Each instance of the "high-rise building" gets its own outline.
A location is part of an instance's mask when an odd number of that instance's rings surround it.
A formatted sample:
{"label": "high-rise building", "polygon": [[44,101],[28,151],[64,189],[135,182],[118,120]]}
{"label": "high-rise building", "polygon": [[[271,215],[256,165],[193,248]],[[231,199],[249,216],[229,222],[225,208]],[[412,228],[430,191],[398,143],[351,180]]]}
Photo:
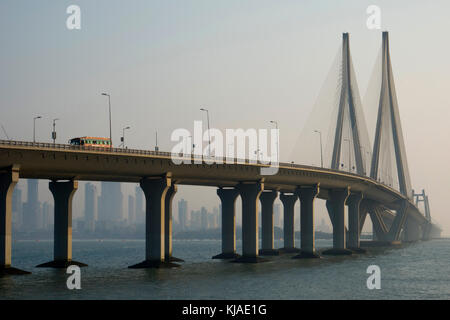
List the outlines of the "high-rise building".
{"label": "high-rise building", "polygon": [[23,215],[22,194],[22,190],[16,186],[13,192],[12,201],[12,222],[15,228],[19,228],[22,226],[23,220],[22,213]]}
{"label": "high-rise building", "polygon": [[204,230],[208,229],[208,213],[205,207],[201,207],[201,229]]}
{"label": "high-rise building", "polygon": [[145,207],[143,206],[143,202],[144,194],[141,187],[139,186],[138,185],[135,189],[135,220],[137,224],[141,224],[145,223]]}
{"label": "high-rise building", "polygon": [[281,204],[278,203],[274,204],[274,226],[282,228],[281,219],[281,214],[280,205]]}
{"label": "high-rise building", "polygon": [[97,219],[97,190],[96,186],[90,183],[86,183],[85,188],[85,196],[84,219],[84,226],[86,231],[91,232],[95,231],[95,222]]}
{"label": "high-rise building", "polygon": [[192,210],[191,212],[190,223],[190,229],[193,230],[200,230],[201,228],[201,214],[199,210],[195,211]]}
{"label": "high-rise building", "polygon": [[129,195],[128,198],[128,224],[130,225],[134,225],[136,221],[135,216],[136,213],[135,208],[135,198],[131,195]]}
{"label": "high-rise building", "polygon": [[213,208],[214,223],[214,227],[212,228],[220,228],[221,226],[221,221],[219,213],[219,209],[216,207]]}
{"label": "high-rise building", "polygon": [[27,194],[27,201],[24,206],[23,211],[23,227],[24,231],[34,231],[38,229],[38,224],[40,212],[40,204],[38,200],[38,179],[28,179],[27,183],[28,187]]}
{"label": "high-rise building", "polygon": [[178,216],[180,228],[183,231],[187,229],[187,214],[188,210],[187,203],[188,202],[183,199],[181,199],[178,203]]}
{"label": "high-rise building", "polygon": [[45,230],[49,230],[51,229],[51,225],[53,225],[53,218],[54,216],[53,207],[54,209],[53,205],[49,204],[48,202],[44,202],[42,205],[42,229]]}
{"label": "high-rise building", "polygon": [[121,190],[121,184],[116,182],[101,182],[101,195],[98,199],[98,221],[105,222],[119,222],[123,220],[122,212],[123,208],[123,196]]}

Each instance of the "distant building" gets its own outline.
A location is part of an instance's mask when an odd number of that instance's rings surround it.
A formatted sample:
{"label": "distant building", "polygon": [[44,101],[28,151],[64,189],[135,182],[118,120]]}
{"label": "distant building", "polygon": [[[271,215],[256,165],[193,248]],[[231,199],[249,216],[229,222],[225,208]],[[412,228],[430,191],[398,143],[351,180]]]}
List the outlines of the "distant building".
{"label": "distant building", "polygon": [[282,228],[281,218],[281,214],[280,205],[281,204],[278,203],[274,204],[274,226]]}
{"label": "distant building", "polygon": [[208,229],[208,213],[205,207],[202,207],[201,210],[201,229],[204,230]]}
{"label": "distant building", "polygon": [[131,195],[129,195],[128,198],[128,223],[129,225],[133,225],[136,223],[135,214],[136,216],[135,205],[135,198]]}
{"label": "distant building", "polygon": [[28,179],[27,183],[28,187],[27,194],[27,201],[24,205],[23,210],[23,230],[28,232],[29,231],[33,231],[37,230],[40,226],[38,222],[40,220],[39,217],[41,215],[41,211],[40,204],[38,200],[38,179]]}
{"label": "distant building", "polygon": [[212,213],[214,217],[213,222],[214,220],[214,227],[212,228],[217,228],[221,227],[221,221],[219,213],[219,209],[216,207],[213,208],[213,213]]}
{"label": "distant building", "polygon": [[188,225],[188,218],[187,214],[188,210],[187,201],[183,200],[185,199],[180,199],[178,203],[178,216],[180,228],[181,231],[185,231],[187,229]]}
{"label": "distant building", "polygon": [[330,226],[326,224],[324,219],[321,219],[321,223],[316,227],[316,231],[327,233],[330,233],[331,231],[331,230]]}
{"label": "distant building", "polygon": [[135,189],[135,220],[137,224],[143,224],[145,221],[145,207],[143,206],[143,202],[144,194],[141,187],[137,186]]}
{"label": "distant building", "polygon": [[22,195],[22,191],[19,187],[15,187],[13,192],[12,201],[12,222],[15,228],[19,228],[22,226],[23,220],[23,212]]}
{"label": "distant building", "polygon": [[192,209],[191,213],[190,222],[190,229],[193,230],[200,230],[201,228],[201,215],[200,211],[193,211]]}
{"label": "distant building", "polygon": [[49,202],[44,202],[42,206],[42,211],[41,209],[42,215],[41,214],[42,220],[42,224],[41,222],[42,228],[40,229],[46,230],[50,230],[52,225],[53,225],[54,210],[54,206],[48,203]]}
{"label": "distant building", "polygon": [[123,208],[123,196],[121,190],[121,184],[116,182],[101,182],[101,195],[98,199],[98,220],[103,223],[106,222],[119,222],[123,220],[122,212]]}
{"label": "distant building", "polygon": [[95,228],[95,222],[97,219],[97,190],[96,186],[88,182],[85,186],[85,196],[84,219],[84,226],[86,231],[90,232],[94,232]]}

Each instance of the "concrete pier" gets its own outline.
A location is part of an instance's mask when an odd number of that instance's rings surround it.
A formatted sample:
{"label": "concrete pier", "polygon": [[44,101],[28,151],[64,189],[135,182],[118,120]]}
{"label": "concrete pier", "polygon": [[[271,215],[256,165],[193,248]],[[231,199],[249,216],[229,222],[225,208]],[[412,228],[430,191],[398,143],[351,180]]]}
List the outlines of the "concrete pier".
{"label": "concrete pier", "polygon": [[421,227],[419,223],[413,219],[409,217],[406,220],[404,227],[404,232],[403,241],[408,242],[413,242],[417,241],[422,240],[423,232]]}
{"label": "concrete pier", "polygon": [[301,249],[295,248],[295,244],[294,221],[294,207],[298,197],[296,194],[287,194],[283,193],[280,195],[280,199],[283,204],[284,212],[284,248],[280,249],[280,253],[293,253],[300,252]]}
{"label": "concrete pier", "polygon": [[279,254],[278,250],[274,249],[274,229],[273,210],[274,202],[278,195],[278,193],[275,189],[271,191],[266,191],[261,193],[260,197],[261,207],[262,205],[261,215],[262,245],[259,251],[259,255],[277,255]]}
{"label": "concrete pier", "polygon": [[242,252],[243,250],[242,256],[234,260],[237,262],[248,262],[252,263],[262,261],[264,260],[258,257],[259,252],[258,251],[258,207],[260,194],[264,189],[264,184],[262,180],[258,182],[240,183],[237,187],[240,193],[242,201]]}
{"label": "concrete pier", "polygon": [[52,181],[49,183],[49,187],[54,199],[54,260],[37,266],[38,267],[67,268],[69,265],[86,266],[86,264],[72,260],[72,200],[74,195],[78,188],[78,181],[74,180],[67,181]]}
{"label": "concrete pier", "polygon": [[319,185],[314,185],[316,186],[302,187],[297,188],[296,193],[300,201],[300,223],[301,245],[301,251],[299,255],[292,257],[295,258],[317,258],[320,256],[316,254],[315,245],[314,215],[314,201],[319,193]]}
{"label": "concrete pier", "polygon": [[170,262],[182,262],[185,261],[179,258],[173,257],[172,252],[173,245],[172,244],[172,205],[173,199],[177,191],[177,186],[173,184],[168,188],[165,199],[165,261]]}
{"label": "concrete pier", "polygon": [[328,250],[324,250],[323,254],[336,255],[348,255],[352,254],[352,251],[346,248],[346,242],[345,219],[345,204],[350,192],[349,187],[344,189],[334,189],[330,190],[330,199],[326,201],[326,206],[328,210],[333,226],[333,248]]}
{"label": "concrete pier", "polygon": [[172,267],[180,266],[165,260],[165,213],[166,195],[168,190],[172,184],[171,174],[169,173],[161,177],[148,177],[141,180],[140,185],[145,195],[146,205],[146,251],[145,260],[138,264],[128,267],[131,268],[149,268]]}
{"label": "concrete pier", "polygon": [[6,169],[0,170],[0,276],[8,274],[28,274],[28,272],[17,269],[11,266],[12,260],[12,195],[15,186],[19,180],[19,165],[14,165]]}
{"label": "concrete pier", "polygon": [[222,215],[221,219],[222,223],[222,252],[219,254],[213,257],[213,259],[234,259],[240,256],[236,253],[236,221],[235,206],[236,200],[239,195],[239,191],[234,188],[220,188],[216,191],[221,201],[222,207]]}
{"label": "concrete pier", "polygon": [[363,198],[362,193],[352,193],[348,198],[346,203],[348,207],[348,214],[349,234],[348,232],[349,237],[347,243],[347,248],[355,252],[362,253],[366,251],[360,248],[360,234],[361,230],[360,226],[361,210],[361,202]]}

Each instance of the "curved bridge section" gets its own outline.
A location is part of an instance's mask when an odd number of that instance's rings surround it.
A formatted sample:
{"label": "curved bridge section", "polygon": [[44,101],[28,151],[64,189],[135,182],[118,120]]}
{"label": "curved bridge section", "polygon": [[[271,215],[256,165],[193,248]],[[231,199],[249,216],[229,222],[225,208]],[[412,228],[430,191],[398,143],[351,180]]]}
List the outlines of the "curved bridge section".
{"label": "curved bridge section", "polygon": [[[428,238],[429,221],[405,195],[371,178],[341,171],[293,164],[281,163],[277,175],[262,176],[260,169],[266,165],[238,159],[232,164],[205,164],[213,159],[189,158],[164,152],[123,149],[108,150],[89,147],[10,141],[0,141],[1,194],[2,204],[1,210],[2,232],[1,236],[2,264],[5,269],[11,267],[11,201],[13,186],[21,178],[46,179],[51,181],[49,185],[55,200],[55,260],[43,266],[64,267],[73,262],[71,244],[71,200],[77,188],[77,181],[111,181],[140,183],[147,200],[146,230],[147,234],[146,259],[135,267],[174,266],[171,247],[171,201],[178,185],[197,185],[217,187],[222,204],[223,251],[218,258],[232,257],[244,262],[257,262],[260,254],[278,254],[282,252],[299,252],[298,258],[317,256],[314,245],[314,198],[325,199],[333,228],[333,248],[324,254],[349,254],[360,249],[360,234],[367,215],[371,217],[378,240],[391,243],[402,239],[411,241]],[[278,194],[284,206],[285,228],[285,247],[280,250],[273,248],[273,203]],[[235,202],[237,195],[241,195],[243,208],[243,251],[241,257],[236,253],[235,238]],[[294,204],[298,199],[301,205],[301,250],[294,247],[293,216]],[[263,248],[258,248],[258,207],[262,205],[262,230]],[[174,165],[174,160],[190,160],[191,164]],[[348,224],[344,220],[344,206],[348,207]]]}

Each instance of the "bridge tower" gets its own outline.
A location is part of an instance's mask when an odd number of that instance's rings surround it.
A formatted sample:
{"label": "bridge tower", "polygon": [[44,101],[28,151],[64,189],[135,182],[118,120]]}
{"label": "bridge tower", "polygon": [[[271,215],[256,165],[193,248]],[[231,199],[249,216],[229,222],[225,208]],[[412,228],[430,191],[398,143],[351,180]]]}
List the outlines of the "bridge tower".
{"label": "bridge tower", "polygon": [[388,32],[382,32],[382,63],[381,70],[382,74],[378,108],[378,112],[372,158],[370,177],[379,181],[383,179],[381,170],[391,170],[385,166],[390,166],[390,144],[393,144],[393,151],[396,171],[391,174],[397,174],[399,186],[399,191],[408,198],[412,198],[412,191],[402,130],[395,88],[390,57]]}
{"label": "bridge tower", "polygon": [[[366,175],[366,169],[364,164],[362,151],[363,147],[361,140],[361,129],[364,124],[361,123],[362,111],[356,101],[357,97],[359,98],[359,94],[356,83],[356,79],[353,79],[353,70],[349,44],[349,33],[343,33],[341,76],[340,96],[335,130],[333,152],[332,151],[331,168],[339,171],[343,144],[344,121],[347,116],[351,132],[351,139],[353,142],[353,149],[356,169],[356,173],[362,175]],[[353,170],[349,162],[349,171]],[[348,141],[350,145],[350,136]],[[349,144],[349,153],[351,148]]]}
{"label": "bridge tower", "polygon": [[418,206],[420,202],[424,202],[424,207],[425,213],[424,211],[425,216],[428,221],[431,221],[431,216],[428,198],[428,194],[427,196],[424,189],[422,189],[422,193],[414,193],[414,189],[413,191],[414,201],[417,207],[419,207]]}

